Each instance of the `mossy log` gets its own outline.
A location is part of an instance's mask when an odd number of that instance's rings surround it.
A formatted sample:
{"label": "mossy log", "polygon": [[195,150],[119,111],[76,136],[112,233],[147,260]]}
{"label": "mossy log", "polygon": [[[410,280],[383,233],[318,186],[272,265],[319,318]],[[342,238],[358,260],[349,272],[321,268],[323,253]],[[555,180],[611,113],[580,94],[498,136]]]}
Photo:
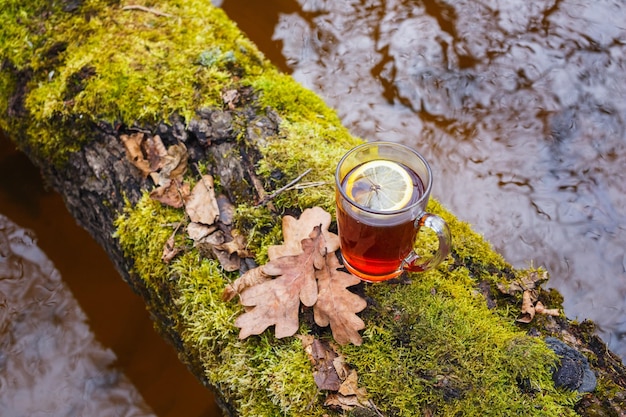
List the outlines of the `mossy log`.
{"label": "mossy log", "polygon": [[[516,322],[522,303],[522,292],[504,291],[534,272],[512,269],[480,236],[433,200],[428,209],[446,218],[453,233],[453,254],[435,270],[384,284],[360,284],[354,289],[369,301],[361,316],[366,324],[362,346],[336,346],[367,393],[351,412],[324,404],[330,394],[316,386],[312,365],[298,337],[276,339],[270,330],[240,341],[234,320],[244,310],[235,302],[223,302],[220,297],[225,286],[239,275],[225,271],[217,260],[205,256],[182,232],[187,221],[184,210],[168,207],[149,197],[155,186],[130,160],[121,138],[139,133],[150,139],[158,135],[166,147],[184,143],[189,156],[185,180],[195,184],[203,173],[213,174],[216,188],[236,207],[231,227],[244,236],[257,264],[267,261],[267,246],[281,242],[281,217],[286,214],[297,216],[307,207],[319,206],[334,214],[333,170],[341,155],[362,140],[352,136],[321,99],[275,68],[220,10],[206,0],[173,0],[160,2],[157,9],[142,1],[132,5],[111,1],[24,2],[0,0],[0,128],[39,166],[46,181],[62,195],[71,214],[103,246],[126,282],[143,298],[159,330],[177,349],[190,370],[209,388],[215,391],[227,416],[320,416],[324,415],[397,416],[436,415],[624,415],[626,376],[621,361],[594,335],[592,323],[575,323],[562,316],[537,316],[528,324]],[[583,393],[555,384],[555,374],[563,368],[563,360],[545,341],[545,336],[557,337],[584,354],[599,382],[593,392]],[[332,342],[331,332],[314,324],[309,310],[302,309],[299,333]],[[318,186],[291,190],[272,196],[275,191],[303,173]],[[558,293],[537,288],[536,297],[549,308],[561,307]],[[172,235],[179,252],[169,263],[162,260],[164,247]]]}

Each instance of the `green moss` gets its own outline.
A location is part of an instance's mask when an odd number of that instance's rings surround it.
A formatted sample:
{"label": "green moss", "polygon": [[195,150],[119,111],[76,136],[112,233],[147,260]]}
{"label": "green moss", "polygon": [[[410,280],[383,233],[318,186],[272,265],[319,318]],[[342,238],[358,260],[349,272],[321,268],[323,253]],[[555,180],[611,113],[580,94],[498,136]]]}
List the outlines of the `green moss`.
{"label": "green moss", "polygon": [[[133,263],[131,272],[138,275],[148,286],[156,290],[170,275],[168,266],[161,259],[166,241],[184,218],[182,211],[166,207],[154,200],[150,199],[147,193],[132,209],[129,204],[126,211],[116,221],[117,232],[115,236],[126,253],[132,255]],[[178,236],[179,244],[182,237]]]}
{"label": "green moss", "polygon": [[343,351],[355,367],[375,402],[390,415],[411,416],[432,413],[439,415],[533,415],[574,415],[568,410],[576,396],[555,389],[551,377],[551,365],[555,360],[554,354],[539,340],[524,336],[510,323],[500,319],[487,309],[483,299],[471,291],[471,279],[460,271],[448,274],[440,270],[413,276],[411,285],[381,285],[368,287],[368,294],[379,302],[375,311],[370,311],[371,320],[364,334],[365,343],[361,347],[347,346]]}
{"label": "green moss", "polygon": [[[28,138],[36,138],[40,157],[61,161],[71,152],[90,139],[87,135],[72,135],[65,127],[68,121],[86,123],[104,121],[129,124],[165,120],[175,111],[189,121],[197,108],[222,106],[221,91],[236,84],[240,77],[256,77],[269,68],[269,64],[253,44],[242,35],[221,9],[213,7],[207,2],[188,0],[173,1],[159,6],[159,11],[170,15],[164,16],[139,10],[126,10],[120,5],[95,0],[85,2],[69,13],[44,1],[40,7],[2,0],[0,4],[0,18],[3,23],[0,34],[0,61],[10,62],[17,70],[29,67],[32,73],[23,102],[35,122],[30,125]],[[2,81],[0,94],[5,97],[19,93],[11,83]],[[19,128],[15,122],[5,127],[9,131]],[[31,40],[33,33],[41,34]],[[49,132],[60,132],[50,137]],[[39,25],[38,31],[30,30]]]}

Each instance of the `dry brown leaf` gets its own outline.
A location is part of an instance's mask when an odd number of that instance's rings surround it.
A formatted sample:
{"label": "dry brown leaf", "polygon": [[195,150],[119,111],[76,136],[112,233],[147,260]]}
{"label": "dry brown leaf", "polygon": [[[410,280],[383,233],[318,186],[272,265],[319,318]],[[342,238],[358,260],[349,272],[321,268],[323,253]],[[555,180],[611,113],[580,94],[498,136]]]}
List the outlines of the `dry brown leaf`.
{"label": "dry brown leaf", "polygon": [[346,411],[350,411],[357,407],[361,405],[357,397],[355,396],[346,397],[338,393],[328,394],[323,406],[339,409]]}
{"label": "dry brown leaf", "polygon": [[326,254],[324,267],[317,272],[318,286],[318,300],[314,307],[314,320],[320,326],[324,327],[330,325],[333,336],[337,343],[344,345],[350,342],[357,346],[362,343],[362,339],[358,331],[365,328],[364,321],[355,314],[366,308],[367,304],[365,300],[348,290],[347,287],[353,286],[361,282],[359,278],[351,274],[337,270],[341,266],[334,252]]}
{"label": "dry brown leaf", "polygon": [[218,229],[216,225],[212,225],[210,226],[199,223],[191,222],[187,226],[187,236],[191,239],[197,242],[201,241],[206,238],[213,233]]}
{"label": "dry brown leaf", "polygon": [[368,398],[367,390],[358,386],[358,374],[355,370],[345,366],[347,370],[347,375],[343,378],[340,386],[336,393],[332,393],[328,395],[324,405],[326,406],[348,411],[352,410],[356,407],[365,407],[369,408],[370,404]]}
{"label": "dry brown leaf", "polygon": [[317,283],[315,277],[315,270],[321,268],[325,262],[325,244],[319,225],[311,233],[310,237],[302,240],[302,252],[298,255],[282,257],[269,262],[261,267],[263,272],[276,278],[245,289],[241,292],[240,297],[241,304],[248,307],[254,307],[237,318],[235,325],[241,329],[239,335],[241,339],[261,333],[270,326],[275,325],[275,337],[280,338],[294,335],[297,331],[299,326],[299,314],[300,302],[306,306],[313,306],[317,300]]}
{"label": "dry brown leaf", "polygon": [[263,272],[262,267],[257,267],[249,270],[234,281],[225,288],[222,295],[222,298],[225,302],[230,300],[247,288],[262,283],[271,279],[271,277]]}
{"label": "dry brown leaf", "polygon": [[184,144],[180,143],[170,146],[167,150],[167,155],[163,156],[163,161],[160,173],[161,177],[172,179],[182,179],[183,176],[187,169],[188,153]]}
{"label": "dry brown leaf", "polygon": [[219,210],[219,217],[221,222],[227,226],[231,225],[234,217],[235,212],[235,208],[228,198],[228,197],[221,193],[217,198],[217,202]]}
{"label": "dry brown leaf", "polygon": [[175,246],[175,237],[176,231],[174,231],[165,243],[162,257],[162,261],[169,264],[174,257],[180,253],[181,249]]}
{"label": "dry brown leaf", "polygon": [[154,135],[156,136],[146,138],[144,147],[146,152],[146,156],[149,163],[150,168],[153,173],[159,170],[163,167],[163,160],[167,154],[167,150],[164,145],[159,135]]}
{"label": "dry brown leaf", "polygon": [[331,391],[335,391],[329,394],[325,405],[340,408],[344,410],[349,410],[357,406],[369,406],[366,389],[358,387],[358,375],[356,371],[350,368],[346,362],[344,357],[336,352],[335,347],[330,343],[322,341],[310,335],[298,336],[302,342],[303,347],[309,358],[312,364],[314,369],[313,373],[316,384],[320,390]]}
{"label": "dry brown leaf", "polygon": [[219,210],[216,199],[214,188],[213,177],[210,175],[203,175],[194,187],[186,202],[185,208],[188,215],[192,222],[203,223],[201,224],[211,225],[216,222],[219,216]]}
{"label": "dry brown leaf", "polygon": [[356,371],[352,369],[349,373],[347,377],[342,383],[339,389],[339,394],[346,396],[356,396],[360,402],[367,401],[367,392],[365,388],[358,387],[358,376]]}
{"label": "dry brown leaf", "polygon": [[145,179],[152,171],[150,167],[150,163],[145,159],[142,150],[142,145],[144,137],[143,133],[140,132],[129,135],[124,134],[120,136],[126,151],[127,157],[132,164],[141,171],[141,172]]}
{"label": "dry brown leaf", "polygon": [[333,362],[333,366],[335,370],[339,377],[342,381],[346,379],[349,374],[351,369],[347,364],[345,361],[345,357],[341,355],[338,355]]}
{"label": "dry brown leaf", "polygon": [[188,183],[182,183],[177,179],[172,180],[167,180],[164,184],[159,186],[150,192],[150,198],[151,198],[164,204],[176,208],[181,208],[184,204],[184,200],[190,195],[190,187]]}
{"label": "dry brown leaf", "polygon": [[540,314],[552,316],[559,316],[561,311],[557,308],[551,309],[546,308],[541,301],[538,301],[535,306],[535,313]]}
{"label": "dry brown leaf", "polygon": [[523,293],[521,313],[517,320],[519,322],[526,323],[530,323],[533,319],[535,315],[535,311],[534,302],[533,298],[535,298],[531,290],[527,290]]}
{"label": "dry brown leaf", "polygon": [[239,92],[235,89],[230,89],[232,90],[227,90],[222,93],[222,98],[223,102],[227,105],[230,110],[232,110],[235,108],[235,104],[239,101]]}
{"label": "dry brown leaf", "polygon": [[328,231],[332,219],[330,214],[319,207],[305,209],[298,220],[291,216],[284,216],[282,220],[284,243],[281,245],[276,245],[268,247],[268,256],[270,260],[278,259],[283,256],[287,256],[296,255],[302,252],[301,241],[307,238],[313,228],[320,225],[325,242],[325,248],[328,253],[336,251],[339,247],[339,239],[337,235]]}
{"label": "dry brown leaf", "polygon": [[226,236],[223,230],[217,230],[212,233],[200,239],[195,241],[195,246],[205,258],[217,259],[220,264],[226,271],[231,272],[239,270],[241,263],[241,258],[235,253],[229,253],[225,250],[219,249],[220,246],[223,245],[226,240]]}
{"label": "dry brown leaf", "polygon": [[342,382],[333,365],[333,361],[339,356],[328,343],[320,341],[319,339],[313,338],[309,346],[305,348],[314,367],[313,376],[317,386],[321,390],[338,391]]}
{"label": "dry brown leaf", "polygon": [[[294,335],[299,326],[300,302],[308,307],[313,306],[315,322],[321,326],[330,326],[334,339],[341,344],[353,343],[358,346],[363,342],[359,333],[365,326],[364,322],[356,315],[366,307],[366,302],[346,288],[360,283],[359,279],[353,275],[337,270],[341,266],[334,252],[338,248],[337,236],[329,232],[330,215],[321,208],[317,207],[312,209],[307,209],[299,221],[287,215],[283,220],[283,232],[285,236],[285,244],[272,247],[269,263],[248,274],[263,274],[277,277],[239,290],[241,304],[246,307],[246,312],[236,320],[236,326],[240,327],[240,339],[263,332],[267,327],[275,325],[276,338]],[[305,227],[311,227],[309,237],[302,239],[297,246],[294,239],[303,235]],[[223,297],[230,299],[234,298],[233,289],[227,288]],[[330,244],[326,240],[326,236],[330,238]]]}
{"label": "dry brown leaf", "polygon": [[251,252],[247,249],[247,245],[246,238],[242,235],[236,230],[231,231],[232,240],[216,245],[216,249],[225,251],[229,254],[235,254],[241,258],[249,257],[253,256]]}

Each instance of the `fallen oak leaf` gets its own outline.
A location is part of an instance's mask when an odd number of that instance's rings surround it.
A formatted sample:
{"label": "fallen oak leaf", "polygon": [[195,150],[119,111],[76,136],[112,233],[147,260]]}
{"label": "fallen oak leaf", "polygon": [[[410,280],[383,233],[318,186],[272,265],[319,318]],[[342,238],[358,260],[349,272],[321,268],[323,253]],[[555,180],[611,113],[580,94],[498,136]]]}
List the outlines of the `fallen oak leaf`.
{"label": "fallen oak leaf", "polygon": [[348,375],[341,385],[338,391],[342,395],[347,397],[350,396],[356,396],[359,402],[363,403],[367,401],[367,392],[365,388],[358,387],[358,377],[357,372],[353,369],[351,369]]}
{"label": "fallen oak leaf", "polygon": [[261,267],[263,272],[276,278],[247,288],[240,293],[240,301],[243,306],[252,308],[237,318],[235,325],[240,328],[239,338],[243,339],[251,335],[260,334],[270,326],[275,325],[275,337],[280,338],[291,336],[297,332],[299,325],[299,312],[300,302],[309,307],[314,305],[317,301],[318,291],[314,270],[322,268],[325,262],[325,243],[320,226],[316,226],[307,239],[303,239],[301,243],[303,251],[299,255],[286,256],[273,260]]}
{"label": "fallen oak leaf", "polygon": [[190,222],[187,226],[187,236],[195,242],[198,242],[207,237],[211,234],[215,232],[219,228],[215,225],[210,226],[199,223],[194,222]]}
{"label": "fallen oak leaf", "polygon": [[300,335],[298,337],[314,368],[313,373],[314,380],[319,390],[334,391],[338,391],[341,386],[342,381],[337,373],[333,364],[335,360],[339,355],[328,342],[323,342],[311,335]]}
{"label": "fallen oak leaf", "polygon": [[351,396],[347,397],[337,393],[333,393],[328,395],[323,406],[345,411],[350,411],[357,407],[361,406],[360,402],[356,396]]}
{"label": "fallen oak leaf", "polygon": [[225,250],[219,248],[227,239],[225,232],[221,230],[217,230],[201,239],[195,241],[194,246],[200,251],[201,255],[210,258],[216,258],[225,271],[232,272],[240,269],[241,259],[236,253],[229,253]]}
{"label": "fallen oak leaf", "polygon": [[161,202],[161,203],[175,208],[179,208],[183,207],[185,199],[190,195],[190,187],[188,183],[182,183],[177,179],[168,179],[165,183],[159,186],[150,192],[150,198],[157,201]]}
{"label": "fallen oak leaf", "polygon": [[233,239],[229,241],[215,246],[216,249],[222,250],[226,251],[229,255],[235,254],[241,258],[248,257],[253,257],[253,255],[246,247],[247,245],[246,238],[236,230],[232,230],[231,235]]}
{"label": "fallen oak leaf", "polygon": [[187,167],[188,155],[187,149],[183,143],[179,143],[171,146],[167,149],[167,154],[163,156],[163,161],[161,169],[159,173],[161,177],[164,177],[170,179],[181,179],[186,171]]}
{"label": "fallen oak leaf", "polygon": [[365,328],[365,322],[355,314],[366,308],[367,304],[365,300],[348,290],[347,288],[358,284],[362,281],[356,276],[338,270],[341,266],[334,252],[326,254],[324,267],[317,271],[318,287],[318,299],[313,308],[315,321],[317,325],[324,327],[330,325],[333,336],[337,343],[344,345],[350,342],[357,346],[361,345],[362,339],[358,331]]}
{"label": "fallen oak leaf", "polygon": [[152,171],[149,162],[144,157],[142,146],[144,135],[141,131],[130,135],[123,134],[119,136],[125,148],[128,160],[137,168],[140,170],[145,179]]}
{"label": "fallen oak leaf", "polygon": [[[368,398],[368,394],[366,388],[358,386],[358,375],[356,370],[349,368],[345,362],[342,362],[342,367],[345,371],[344,375],[340,377],[342,381],[340,386],[336,393],[332,393],[328,395],[324,404],[325,406],[332,407],[346,411],[350,411],[357,407],[369,408],[371,405]],[[339,356],[335,361],[343,360],[343,356]]]}
{"label": "fallen oak leaf", "polygon": [[211,225],[217,221],[219,217],[219,210],[215,194],[213,177],[207,174],[202,176],[192,190],[190,195],[186,198],[185,210],[191,221],[208,225]]}
{"label": "fallen oak leaf", "polygon": [[262,267],[258,267],[249,270],[242,275],[230,284],[227,285],[222,294],[222,300],[229,301],[239,294],[245,289],[272,279],[271,276],[264,273]]}
{"label": "fallen oak leaf", "polygon": [[165,157],[168,153],[159,135],[153,135],[155,136],[145,138],[145,151],[146,155],[151,171],[155,172],[159,170],[163,167]]}
{"label": "fallen oak leaf", "polygon": [[321,225],[321,229],[325,242],[325,248],[328,253],[336,251],[339,247],[339,239],[337,235],[328,231],[331,221],[331,215],[320,207],[315,207],[304,210],[299,219],[287,215],[283,217],[282,221],[284,242],[280,245],[273,245],[268,248],[268,256],[270,260],[278,259],[283,256],[297,255],[302,252],[301,242],[308,237],[311,230],[315,227]]}

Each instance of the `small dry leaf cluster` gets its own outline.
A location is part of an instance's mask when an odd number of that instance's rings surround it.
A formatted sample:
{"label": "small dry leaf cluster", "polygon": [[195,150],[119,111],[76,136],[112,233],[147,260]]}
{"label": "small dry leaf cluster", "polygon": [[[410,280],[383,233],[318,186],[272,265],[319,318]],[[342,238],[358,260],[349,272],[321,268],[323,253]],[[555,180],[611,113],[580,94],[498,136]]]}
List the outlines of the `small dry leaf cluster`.
{"label": "small dry leaf cluster", "polygon": [[536,314],[540,314],[552,316],[560,316],[560,309],[549,309],[545,307],[541,301],[538,301],[538,284],[548,279],[545,271],[541,274],[536,271],[532,271],[518,279],[506,284],[498,283],[498,288],[503,294],[514,295],[522,291],[522,304],[520,316],[517,319],[518,322],[525,323],[530,323],[534,318]]}
{"label": "small dry leaf cluster", "polygon": [[332,343],[321,341],[310,335],[298,336],[313,367],[314,381],[319,389],[328,393],[323,405],[338,411],[349,411],[359,407],[371,408],[372,404],[368,399],[367,389],[358,386],[358,376],[357,371],[351,368],[346,362],[344,357],[338,353]]}
{"label": "small dry leaf cluster", "polygon": [[[234,208],[225,195],[215,195],[213,176],[203,174],[193,188],[183,178],[187,170],[188,152],[183,143],[175,144],[166,148],[158,135],[150,136],[138,131],[130,135],[121,135],[121,139],[125,147],[127,156],[131,163],[140,170],[144,178],[151,177],[156,187],[150,194],[151,198],[174,208],[184,208],[189,220],[186,229],[187,235],[203,256],[217,259],[225,270],[233,272],[240,269],[242,259],[253,256],[247,251],[245,238],[231,228]],[[175,237],[178,231],[178,226],[165,244],[162,260],[168,263],[185,248],[176,245]]]}
{"label": "small dry leaf cluster", "polygon": [[331,220],[330,214],[318,207],[304,210],[299,220],[287,215],[283,217],[284,244],[269,247],[268,252],[269,262],[248,271],[224,289],[223,299],[229,300],[237,295],[246,311],[236,319],[235,325],[240,328],[239,338],[243,338],[261,333],[271,326],[275,326],[275,334],[277,338],[292,336],[297,332],[299,325],[300,306],[312,307],[315,323],[323,327],[329,326],[336,342],[343,345],[349,343],[360,345],[362,341],[359,331],[365,327],[364,322],[356,315],[366,307],[366,301],[347,289],[361,282],[356,276],[339,270],[341,266],[334,252],[339,248],[338,236],[328,231]]}

